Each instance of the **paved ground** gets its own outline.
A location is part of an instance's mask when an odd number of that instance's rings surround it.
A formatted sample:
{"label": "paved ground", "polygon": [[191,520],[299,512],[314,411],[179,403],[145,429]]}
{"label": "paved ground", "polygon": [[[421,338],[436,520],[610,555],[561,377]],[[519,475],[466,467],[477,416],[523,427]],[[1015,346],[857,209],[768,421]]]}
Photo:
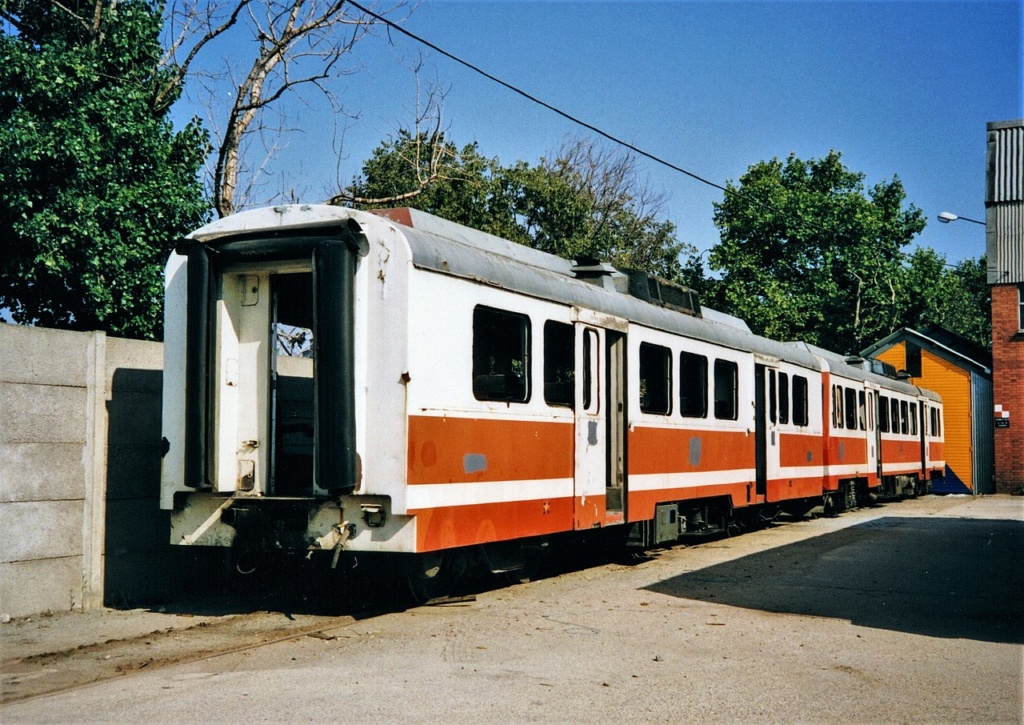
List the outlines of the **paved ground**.
{"label": "paved ground", "polygon": [[166,612],[105,612],[16,621],[0,626],[1,722],[79,721],[220,722],[345,719],[436,722],[672,720],[727,722],[1021,722],[1024,657],[1024,499],[1005,497],[928,497],[825,519],[784,524],[743,536],[661,551],[634,565],[605,564],[505,589],[478,592],[473,601],[372,615],[329,616],[309,611],[252,611],[245,601],[192,602]]}

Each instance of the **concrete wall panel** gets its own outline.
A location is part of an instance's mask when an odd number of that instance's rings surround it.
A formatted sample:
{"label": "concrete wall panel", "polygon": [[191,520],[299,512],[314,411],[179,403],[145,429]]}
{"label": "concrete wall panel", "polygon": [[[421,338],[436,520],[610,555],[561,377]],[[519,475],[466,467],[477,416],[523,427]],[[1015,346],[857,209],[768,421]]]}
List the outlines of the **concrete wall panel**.
{"label": "concrete wall panel", "polygon": [[87,414],[86,410],[87,392],[84,387],[62,387],[47,385],[0,383],[0,443],[85,443]]}
{"label": "concrete wall panel", "polygon": [[67,611],[82,607],[82,569],[81,556],[56,559],[47,559],[9,563],[0,563],[0,580],[4,584],[0,588],[0,612],[16,617],[26,616],[49,611]]}
{"label": "concrete wall panel", "polygon": [[0,323],[0,382],[63,386],[86,387],[87,368],[83,363],[86,358],[87,350],[94,333],[72,332]]}
{"label": "concrete wall panel", "polygon": [[0,506],[0,562],[4,563],[40,559],[49,559],[80,555],[82,551],[82,526],[83,506],[81,501],[55,501],[11,503]]}
{"label": "concrete wall panel", "polygon": [[83,447],[80,443],[53,444],[49,443],[0,443],[0,503],[11,502],[80,499],[84,498],[84,484],[82,467]]}

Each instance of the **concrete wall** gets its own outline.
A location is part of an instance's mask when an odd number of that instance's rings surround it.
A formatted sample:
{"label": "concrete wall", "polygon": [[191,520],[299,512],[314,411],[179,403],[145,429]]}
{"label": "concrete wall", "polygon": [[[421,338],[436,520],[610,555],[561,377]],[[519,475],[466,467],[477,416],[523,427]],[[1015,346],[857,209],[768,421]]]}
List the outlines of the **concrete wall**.
{"label": "concrete wall", "polygon": [[159,509],[161,387],[162,345],[155,343],[108,338],[102,333],[80,333],[0,324],[0,613],[19,616],[45,611],[131,606],[180,593],[198,554],[177,551],[168,544],[168,513]]}

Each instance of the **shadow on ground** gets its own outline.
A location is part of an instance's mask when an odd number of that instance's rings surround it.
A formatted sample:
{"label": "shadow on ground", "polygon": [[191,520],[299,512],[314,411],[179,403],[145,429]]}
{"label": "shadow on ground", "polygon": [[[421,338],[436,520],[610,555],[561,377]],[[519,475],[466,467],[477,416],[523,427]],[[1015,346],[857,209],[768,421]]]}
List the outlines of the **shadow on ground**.
{"label": "shadow on ground", "polygon": [[930,636],[1018,644],[1024,643],[1024,570],[1021,560],[1024,549],[1024,523],[999,520],[926,519],[886,517],[846,529],[671,578],[650,586],[648,590],[677,597],[773,612],[845,619],[856,625]]}

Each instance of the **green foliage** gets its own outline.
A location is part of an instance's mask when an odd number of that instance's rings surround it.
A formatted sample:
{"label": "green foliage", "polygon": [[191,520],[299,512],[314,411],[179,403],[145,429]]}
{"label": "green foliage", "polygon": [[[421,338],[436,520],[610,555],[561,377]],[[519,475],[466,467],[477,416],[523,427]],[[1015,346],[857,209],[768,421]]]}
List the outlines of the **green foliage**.
{"label": "green foliage", "polygon": [[929,248],[918,248],[910,255],[905,270],[904,297],[906,307],[902,314],[903,326],[921,328],[929,324],[937,325],[961,336],[983,347],[991,348],[991,295],[987,281],[986,260],[984,256],[976,260],[966,260],[956,267],[947,266],[945,258]]}
{"label": "green foliage", "polygon": [[3,253],[0,265],[0,307],[8,308],[16,322],[80,330],[103,330],[120,336],[159,339],[162,326],[162,267],[177,238],[203,221],[207,208],[198,174],[207,149],[207,136],[196,121],[175,133],[168,117],[170,99],[158,108],[154,100],[164,75],[157,69],[162,52],[158,37],[162,23],[159,4],[137,0],[102,3],[102,13],[94,20],[95,0],[54,3],[31,0],[0,0],[0,16],[10,24],[0,32],[0,235]]}
{"label": "green foliage", "polygon": [[901,315],[906,305],[902,299],[904,248],[926,225],[921,211],[912,206],[904,210],[905,193],[898,178],[864,189],[863,174],[850,171],[841,162],[841,155],[834,151],[819,160],[803,161],[792,155],[783,163],[777,159],[752,165],[737,185],[729,184],[723,201],[715,204],[715,221],[722,239],[711,251],[709,263],[722,273],[715,302],[725,310],[746,320],[754,332],[778,339],[800,339],[841,352],[855,352],[905,323]]}
{"label": "green foliage", "polygon": [[679,255],[694,250],[676,240],[674,225],[658,218],[657,209],[644,203],[643,190],[637,186],[631,159],[603,154],[585,142],[568,143],[552,160],[533,165],[520,161],[508,167],[481,155],[475,143],[459,149],[442,136],[430,137],[402,131],[394,141],[386,142],[376,149],[343,197],[361,208],[409,206],[566,258],[594,257],[621,266],[647,270],[665,278],[679,279],[683,271]]}

